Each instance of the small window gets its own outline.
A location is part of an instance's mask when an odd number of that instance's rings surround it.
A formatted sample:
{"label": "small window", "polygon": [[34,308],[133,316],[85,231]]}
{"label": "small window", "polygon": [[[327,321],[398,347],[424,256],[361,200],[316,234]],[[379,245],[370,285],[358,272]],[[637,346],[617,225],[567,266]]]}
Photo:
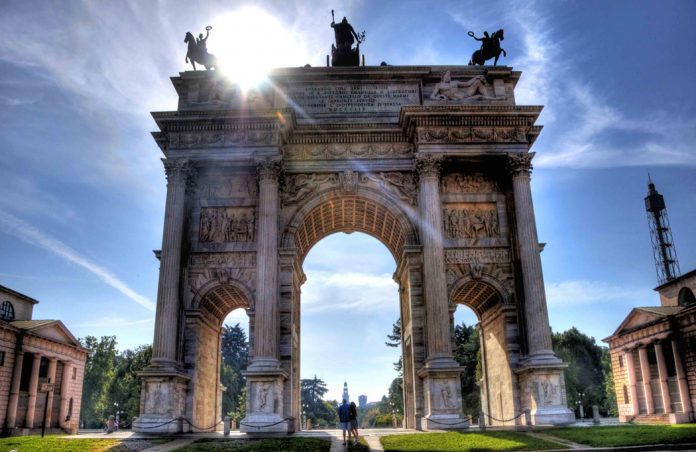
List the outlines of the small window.
{"label": "small window", "polygon": [[76,380],[77,376],[77,369],[78,368],[74,367],[72,369],[72,379],[75,380]]}
{"label": "small window", "polygon": [[618,359],[619,363],[619,367],[623,368],[624,366],[624,359],[623,355],[619,355],[619,361]]}
{"label": "small window", "polygon": [[5,351],[0,351],[0,367],[4,366],[5,356]]}
{"label": "small window", "polygon": [[623,402],[624,404],[628,404],[629,403],[629,399],[628,390],[626,385],[623,385]]}
{"label": "small window", "polygon": [[683,287],[680,291],[678,295],[678,302],[679,306],[687,306],[692,304],[696,304],[696,297],[693,291],[687,287]]}
{"label": "small window", "polygon": [[69,401],[68,411],[67,413],[66,420],[70,420],[73,410],[73,398],[70,398]]}
{"label": "small window", "polygon": [[14,307],[10,301],[6,300],[0,305],[0,320],[8,321],[13,321],[15,317]]}

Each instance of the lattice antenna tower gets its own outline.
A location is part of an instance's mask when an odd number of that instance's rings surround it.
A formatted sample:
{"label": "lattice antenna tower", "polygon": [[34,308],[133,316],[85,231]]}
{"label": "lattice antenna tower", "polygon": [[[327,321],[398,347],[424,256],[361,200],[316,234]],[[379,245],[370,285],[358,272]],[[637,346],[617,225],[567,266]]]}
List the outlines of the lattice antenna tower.
{"label": "lattice antenna tower", "polygon": [[653,182],[648,175],[648,194],[645,198],[645,203],[650,230],[652,246],[658,280],[660,285],[672,280],[676,277],[680,275],[680,271],[670,227],[664,197],[658,193]]}

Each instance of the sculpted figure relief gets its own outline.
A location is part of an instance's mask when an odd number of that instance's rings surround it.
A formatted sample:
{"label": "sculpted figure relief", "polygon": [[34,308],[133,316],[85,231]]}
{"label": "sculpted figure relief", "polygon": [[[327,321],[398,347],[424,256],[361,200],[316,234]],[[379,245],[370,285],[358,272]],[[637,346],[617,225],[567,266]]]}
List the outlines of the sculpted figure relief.
{"label": "sculpted figure relief", "polygon": [[468,65],[484,65],[487,60],[494,58],[494,66],[496,66],[501,53],[506,57],[506,52],[500,45],[500,41],[504,40],[504,29],[499,29],[490,36],[486,30],[482,38],[477,38],[473,32],[469,30],[468,35],[476,40],[482,42],[481,48],[473,53]]}
{"label": "sculpted figure relief", "polygon": [[475,238],[496,237],[500,235],[497,212],[495,209],[444,209],[443,215],[445,231],[450,238]]}
{"label": "sculpted figure relief", "polygon": [[338,177],[334,174],[298,174],[289,176],[285,179],[285,186],[282,195],[283,204],[287,205],[301,202],[311,194],[319,189],[321,184],[327,183],[335,183]]}
{"label": "sculpted figure relief", "polygon": [[492,91],[492,87],[487,83],[486,78],[482,75],[477,75],[464,82],[455,80],[452,80],[450,71],[448,70],[443,75],[440,83],[436,84],[430,98],[434,100],[453,101],[491,99],[496,99]]}
{"label": "sculpted figure relief", "polygon": [[246,242],[254,240],[254,232],[255,218],[253,209],[249,208],[205,208],[201,209],[199,239],[202,242]]}
{"label": "sculpted figure relief", "polygon": [[478,173],[469,173],[465,174],[459,173],[452,173],[442,177],[442,192],[449,192],[483,193],[500,191],[497,182],[486,177],[482,174]]}
{"label": "sculpted figure relief", "polygon": [[217,64],[216,57],[213,55],[208,53],[206,43],[209,36],[209,31],[213,28],[210,26],[206,26],[206,35],[204,38],[201,32],[198,39],[195,38],[191,32],[187,32],[185,36],[184,42],[188,44],[188,50],[185,59],[186,63],[190,62],[193,66],[193,70],[196,71],[196,62],[205,66],[206,70],[215,69]]}
{"label": "sculpted figure relief", "polygon": [[415,182],[412,175],[408,173],[394,172],[381,172],[377,174],[365,174],[361,176],[361,181],[365,183],[369,181],[376,183],[378,187],[386,190],[401,199],[406,200],[413,204],[415,201],[417,190]]}

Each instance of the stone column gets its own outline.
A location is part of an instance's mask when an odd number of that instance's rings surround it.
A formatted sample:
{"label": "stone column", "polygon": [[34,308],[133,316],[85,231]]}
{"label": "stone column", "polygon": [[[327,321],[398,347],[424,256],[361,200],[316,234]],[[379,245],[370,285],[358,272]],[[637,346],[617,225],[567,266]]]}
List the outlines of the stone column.
{"label": "stone column", "polygon": [[8,429],[13,429],[16,425],[16,419],[20,385],[24,356],[24,351],[20,351],[15,355],[15,360],[8,404],[7,419],[7,423]]}
{"label": "stone column", "polygon": [[285,417],[285,382],[289,374],[281,368],[279,357],[279,340],[280,336],[278,268],[279,208],[279,178],[281,170],[280,162],[276,159],[267,159],[260,162],[257,168],[259,179],[259,194],[257,220],[257,277],[256,296],[254,307],[253,358],[244,374],[247,378],[247,395],[246,416],[240,424],[240,431],[252,433],[267,432],[287,432],[292,430],[293,426]]}
{"label": "stone column", "polygon": [[[45,407],[46,413],[46,427],[50,429],[52,418],[52,409],[54,397],[54,390],[48,393],[47,402]],[[48,375],[48,382],[55,385],[56,379],[57,362],[57,358],[51,357],[49,358]]]}
{"label": "stone column", "polygon": [[637,383],[635,371],[635,365],[633,357],[633,350],[627,350],[624,355],[626,363],[627,368],[627,372],[629,383],[631,402],[633,410],[633,415],[639,415],[639,407],[637,389]]}
{"label": "stone column", "polygon": [[29,383],[28,394],[26,418],[26,426],[30,429],[34,427],[35,413],[37,396],[40,364],[42,356],[38,353],[34,353]]}
{"label": "stone column", "polygon": [[677,341],[671,340],[672,351],[673,353],[679,390],[680,400],[682,407],[682,412],[689,414],[689,419],[691,419],[690,413],[692,412],[689,391],[687,383],[686,376]]}
{"label": "stone column", "polygon": [[256,315],[254,350],[254,357],[249,366],[250,370],[259,369],[265,369],[276,370],[280,368],[278,357],[279,325],[278,286],[279,188],[279,178],[281,169],[280,162],[273,160],[268,160],[259,164],[257,168],[259,179],[259,196],[257,220],[257,271],[256,298],[254,308]]}
{"label": "stone column", "polygon": [[670,396],[668,384],[668,376],[662,345],[660,342],[656,342],[655,347],[656,359],[658,368],[660,389],[663,403],[664,413],[672,413],[671,397]]}
{"label": "stone column", "polygon": [[167,191],[163,237],[161,255],[153,349],[152,366],[177,369],[177,344],[179,317],[179,294],[181,253],[185,215],[185,199],[187,185],[194,174],[194,168],[188,160],[175,160],[163,159],[167,181]]}
{"label": "stone column", "polygon": [[69,394],[69,382],[71,378],[71,373],[72,365],[69,361],[64,361],[63,364],[62,378],[60,392],[59,426],[64,429],[67,423],[66,418],[68,414]]}
{"label": "stone column", "polygon": [[647,350],[645,347],[641,347],[638,349],[639,353],[639,360],[641,369],[642,381],[646,403],[646,408],[647,414],[654,414],[654,407],[650,382],[650,374],[649,363],[647,355]]}
{"label": "stone column", "polygon": [[[565,387],[563,369],[568,366],[557,358],[553,352],[542,270],[539,244],[536,227],[530,181],[532,167],[531,163],[534,153],[508,154],[508,168],[511,174],[516,224],[516,238],[524,297],[523,312],[525,321],[526,353],[520,361],[520,367],[515,371],[519,376],[519,387],[522,388],[520,401],[522,409],[529,409],[534,424],[563,424],[574,422],[574,413],[566,407]],[[549,384],[557,386],[557,395],[553,397],[539,397],[538,392],[526,388],[538,388]]]}
{"label": "stone column", "polygon": [[531,163],[534,153],[510,154],[508,158],[508,167],[511,173],[515,208],[517,240],[524,293],[524,311],[526,323],[527,357],[534,364],[547,362],[556,363],[560,362],[553,352],[546,300],[538,239],[533,206],[530,179],[532,167]]}
{"label": "stone column", "polygon": [[424,366],[418,370],[418,376],[423,379],[425,415],[421,420],[421,428],[426,430],[437,429],[457,429],[468,428],[468,422],[462,415],[460,376],[463,369],[454,361],[452,351],[450,317],[445,271],[442,214],[442,207],[439,192],[439,184],[441,156],[430,154],[420,154],[415,161],[415,169],[419,177],[419,200],[420,220],[419,229],[422,246],[423,266],[423,290],[425,306],[426,346],[427,354]]}
{"label": "stone column", "polygon": [[419,206],[421,219],[420,230],[423,249],[423,280],[426,310],[427,346],[427,355],[426,362],[429,367],[436,367],[442,364],[450,367],[453,362],[450,337],[449,314],[449,309],[444,258],[442,208],[439,192],[440,165],[442,157],[430,154],[425,154],[417,158],[415,168],[419,176]]}

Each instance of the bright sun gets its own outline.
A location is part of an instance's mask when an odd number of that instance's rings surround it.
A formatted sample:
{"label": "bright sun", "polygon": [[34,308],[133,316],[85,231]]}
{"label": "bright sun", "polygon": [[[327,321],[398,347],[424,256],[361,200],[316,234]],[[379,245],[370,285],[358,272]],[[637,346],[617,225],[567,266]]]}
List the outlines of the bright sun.
{"label": "bright sun", "polygon": [[263,81],[271,67],[294,66],[302,66],[306,57],[301,37],[264,10],[251,6],[220,15],[212,21],[208,48],[210,52],[216,55],[220,69],[243,89],[254,87]]}

